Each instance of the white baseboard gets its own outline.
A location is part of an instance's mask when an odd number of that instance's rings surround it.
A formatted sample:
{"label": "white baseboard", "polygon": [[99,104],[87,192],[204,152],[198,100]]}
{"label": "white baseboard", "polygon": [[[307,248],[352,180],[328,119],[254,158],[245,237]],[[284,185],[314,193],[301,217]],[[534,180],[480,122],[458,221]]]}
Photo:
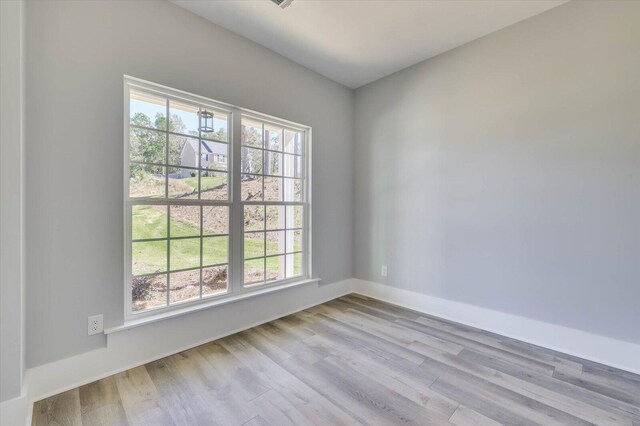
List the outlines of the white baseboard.
{"label": "white baseboard", "polygon": [[28,369],[25,376],[30,405],[34,402],[123,371],[259,325],[350,293],[353,284],[351,279],[330,284],[302,286],[260,296],[174,318],[119,332],[108,335],[107,347]]}
{"label": "white baseboard", "polygon": [[30,406],[26,393],[15,398],[4,401],[0,403],[0,426],[22,426],[30,422],[30,414],[28,410]]}
{"label": "white baseboard", "polygon": [[635,373],[640,375],[640,345],[541,321],[489,309],[448,300],[364,280],[354,280],[352,288],[354,292],[400,306],[516,339],[585,359]]}

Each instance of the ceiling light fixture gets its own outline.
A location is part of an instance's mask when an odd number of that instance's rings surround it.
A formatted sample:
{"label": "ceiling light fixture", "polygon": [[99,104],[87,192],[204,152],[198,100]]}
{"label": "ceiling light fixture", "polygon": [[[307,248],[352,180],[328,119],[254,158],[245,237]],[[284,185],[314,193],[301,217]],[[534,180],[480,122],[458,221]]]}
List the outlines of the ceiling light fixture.
{"label": "ceiling light fixture", "polygon": [[274,3],[283,9],[288,7],[293,1],[294,0],[270,0]]}

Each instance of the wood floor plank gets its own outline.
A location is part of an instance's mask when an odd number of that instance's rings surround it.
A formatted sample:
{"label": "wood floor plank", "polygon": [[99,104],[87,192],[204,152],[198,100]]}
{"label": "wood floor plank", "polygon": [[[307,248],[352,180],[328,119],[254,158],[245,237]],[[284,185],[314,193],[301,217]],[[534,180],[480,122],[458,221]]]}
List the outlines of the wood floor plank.
{"label": "wood floor plank", "polygon": [[584,380],[582,376],[578,376],[557,371],[553,375],[554,378],[580,387],[589,390],[616,400],[624,402],[636,407],[640,407],[640,392],[628,392],[624,390],[617,389],[611,386],[595,381]]}
{"label": "wood floor plank", "polygon": [[[174,355],[172,359],[179,373],[188,383],[193,392],[194,398],[191,404],[195,406],[199,424],[212,425],[232,425],[244,423],[255,416],[255,412],[250,410],[247,402],[269,389],[257,377],[244,373],[239,373],[240,377],[237,381],[233,381],[234,376],[233,369],[222,374],[211,365],[221,366],[225,365],[225,361],[218,358],[212,359],[204,357],[200,351],[204,348],[200,347]],[[253,381],[254,385],[247,393],[247,382]],[[206,354],[210,353],[205,350]]]}
{"label": "wood floor plank", "polygon": [[482,343],[463,337],[448,332],[419,322],[411,321],[401,319],[396,322],[407,327],[441,339],[453,342],[461,346],[481,352],[527,369],[528,370],[534,370],[536,374],[550,376],[554,373],[554,367],[548,364],[545,364],[535,360]]}
{"label": "wood floor plank", "polygon": [[[544,425],[587,425],[591,423],[515,391],[508,389],[477,376],[459,370],[455,368],[441,366],[444,373],[436,382],[446,380],[448,385],[464,388],[465,392],[469,392],[483,401],[474,401],[472,408],[485,401],[490,401],[509,411],[536,423]],[[464,405],[469,405],[469,399],[460,402]],[[434,382],[433,389],[438,390],[438,386]]]}
{"label": "wood floor plank", "polygon": [[354,419],[343,411],[337,406],[320,395],[307,384],[291,374],[250,344],[239,337],[234,335],[220,340],[220,344],[232,353],[244,364],[249,367],[259,376],[268,383],[309,419],[310,423],[317,424],[350,425],[356,423]]}
{"label": "wood floor plank", "polygon": [[462,372],[471,374],[490,382],[528,397],[592,423],[601,424],[619,424],[626,425],[630,424],[629,413],[615,409],[607,404],[605,408],[593,404],[603,402],[592,398],[586,401],[576,397],[576,393],[568,389],[563,392],[556,390],[556,380],[545,376],[534,376],[527,374],[512,376],[508,374],[504,374],[494,369],[465,360],[459,357],[425,347],[421,351],[429,357],[421,367],[430,371],[435,369],[437,372],[439,363],[452,367]]}
{"label": "wood floor plank", "polygon": [[260,419],[264,424],[285,426],[289,425],[293,426],[311,424],[308,418],[284,397],[278,392],[274,390],[270,390],[254,400],[251,403],[259,414]]}
{"label": "wood floor plank", "polygon": [[343,368],[338,360],[330,358],[312,365],[305,362],[296,357],[292,357],[282,362],[282,366],[294,375],[311,386],[320,394],[353,415],[363,424],[394,425],[400,424],[413,425],[420,424],[420,418],[430,424],[448,424],[446,417],[438,417],[436,413],[430,413],[421,407],[389,389],[383,389],[364,376],[350,370]]}
{"label": "wood floor plank", "polygon": [[311,326],[314,330],[346,338],[362,346],[369,347],[371,350],[380,351],[395,355],[419,366],[425,359],[418,353],[405,347],[381,338],[366,331],[357,328],[346,323],[322,314],[317,317],[317,322]]}
{"label": "wood floor plank", "polygon": [[84,426],[111,426],[128,425],[125,413],[116,384],[115,378],[112,376],[90,383],[79,388],[79,394],[81,410],[81,421]]}
{"label": "wood floor plank", "polygon": [[619,390],[628,392],[632,394],[639,395],[640,393],[640,380],[634,380],[633,378],[621,376],[614,374],[610,374],[600,369],[595,369],[592,367],[585,366],[581,376],[585,380],[594,382],[604,384]]}
{"label": "wood floor plank", "polygon": [[495,421],[504,425],[536,425],[536,423],[520,415],[517,412],[493,402],[493,398],[472,391],[467,388],[466,384],[455,379],[455,376],[443,375],[431,386],[433,390],[449,397],[457,400],[462,404]]}
{"label": "wood floor plank", "polygon": [[133,425],[153,424],[156,425],[173,425],[174,423],[170,415],[166,409],[165,404],[161,399],[153,382],[147,371],[145,366],[140,366],[115,375],[115,379],[119,394],[129,423]]}
{"label": "wood floor plank", "polygon": [[275,362],[279,362],[293,355],[278,345],[276,342],[272,341],[256,328],[247,330],[238,335]]}
{"label": "wood floor plank", "polygon": [[230,388],[229,391],[235,391],[239,392],[238,397],[240,401],[249,401],[261,395],[271,389],[271,385],[257,375],[251,367],[246,365],[219,343],[214,342],[209,344],[196,348],[206,361],[210,372],[213,375],[222,383],[225,388]]}
{"label": "wood floor plank", "polygon": [[305,343],[317,349],[324,350],[325,354],[330,352],[331,357],[340,359],[344,358],[345,362],[350,362],[364,364],[363,368],[367,367],[375,371],[380,375],[379,379],[384,380],[386,376],[391,377],[406,383],[413,388],[418,391],[429,393],[429,385],[435,381],[437,376],[411,363],[408,363],[403,359],[392,354],[368,350],[360,345],[352,343],[349,339],[345,339],[334,335],[318,335],[306,340]]}
{"label": "wood floor plank", "polygon": [[[383,318],[375,316],[351,308],[347,308],[331,317],[336,319],[399,345],[406,346],[417,340],[422,342],[457,354],[463,349],[463,346],[448,341],[424,334],[408,328],[386,320]],[[332,301],[327,304],[331,305]]]}
{"label": "wood floor plank", "polygon": [[71,390],[35,403],[33,410],[33,418],[32,422],[37,425],[57,426],[61,425],[78,426],[82,426],[80,400],[78,388]]}
{"label": "wood floor plank", "polygon": [[296,355],[307,358],[311,362],[315,362],[322,359],[305,345],[302,343],[302,339],[285,328],[281,328],[272,323],[268,323],[261,326],[254,328],[269,340],[277,342],[277,346],[290,355]]}
{"label": "wood floor plank", "polygon": [[167,411],[176,425],[193,424],[197,424],[200,412],[199,407],[193,403],[198,396],[192,390],[188,381],[185,380],[179,372],[173,361],[174,356],[165,358],[146,364],[146,369],[157,390],[158,395]]}
{"label": "wood floor plank", "polygon": [[305,327],[305,322],[290,314],[289,316],[276,320],[272,322],[274,326],[281,329],[286,330],[290,332],[298,338],[303,339],[310,337],[314,335],[314,333]]}
{"label": "wood floor plank", "polygon": [[[575,361],[575,357],[567,356],[557,352],[548,350],[539,347],[482,330],[462,324],[457,323],[421,313],[414,313],[414,321],[423,323],[450,333],[494,347],[498,349],[504,349],[515,354],[528,358],[539,361],[544,364],[555,366],[557,368],[575,371],[582,371],[582,363]],[[368,298],[360,303],[367,303],[366,300],[373,300]],[[409,315],[404,319],[412,319]],[[382,307],[384,304],[377,306]]]}
{"label": "wood floor plank", "polygon": [[262,417],[263,416],[257,415],[248,421],[242,424],[242,426],[267,426],[271,425]]}
{"label": "wood floor plank", "polygon": [[617,368],[600,364],[586,360],[581,360],[584,366],[584,370],[589,372],[593,374],[599,374],[612,380],[617,379],[640,385],[640,375],[625,371],[621,370]]}
{"label": "wood floor plank", "polygon": [[640,426],[640,376],[604,365],[358,295],[349,295],[245,331],[97,381],[34,403],[32,425],[222,425],[226,426],[396,424],[514,425],[519,424],[578,425],[582,424]]}
{"label": "wood floor plank", "polygon": [[449,419],[450,423],[451,423],[457,426],[499,426],[499,423],[467,407],[460,405]]}
{"label": "wood floor plank", "polygon": [[381,386],[386,387],[408,399],[426,408],[431,411],[438,413],[445,418],[450,417],[457,408],[458,403],[433,391],[429,386],[436,380],[431,378],[425,379],[424,371],[417,370],[415,375],[407,372],[387,367],[385,363],[375,362],[358,352],[350,350],[331,359],[337,359],[346,366],[355,371],[375,381]]}

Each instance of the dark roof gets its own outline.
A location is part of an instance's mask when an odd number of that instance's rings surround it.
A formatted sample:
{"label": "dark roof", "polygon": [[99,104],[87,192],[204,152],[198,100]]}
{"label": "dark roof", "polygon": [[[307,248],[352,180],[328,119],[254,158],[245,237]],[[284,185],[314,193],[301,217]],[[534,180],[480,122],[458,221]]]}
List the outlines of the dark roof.
{"label": "dark roof", "polygon": [[[210,154],[227,155],[227,145],[222,143],[218,143],[210,141],[202,140],[202,154]],[[188,139],[188,142],[196,154],[198,151],[198,144],[197,140],[192,139]]]}

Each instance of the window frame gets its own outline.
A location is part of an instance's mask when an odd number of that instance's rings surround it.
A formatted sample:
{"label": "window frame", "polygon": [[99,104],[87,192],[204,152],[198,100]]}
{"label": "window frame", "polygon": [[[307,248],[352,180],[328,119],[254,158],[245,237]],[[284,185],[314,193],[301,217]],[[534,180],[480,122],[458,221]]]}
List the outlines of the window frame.
{"label": "window frame", "polygon": [[[124,322],[132,321],[151,316],[157,316],[177,310],[181,311],[202,309],[203,305],[234,298],[249,296],[253,293],[264,293],[265,289],[290,286],[298,282],[307,282],[312,276],[311,229],[311,127],[189,93],[126,75],[124,75],[123,94],[124,164],[123,173],[124,257]],[[199,199],[179,200],[170,197],[160,198],[139,198],[131,199],[129,195],[129,176],[131,163],[129,150],[130,124],[130,93],[132,89],[158,95],[170,100],[194,103],[228,114],[227,153],[228,200],[204,200]],[[132,206],[142,204],[213,206],[228,206],[227,292],[184,301],[134,312],[131,290],[132,276],[132,227],[131,214]],[[301,254],[301,275],[256,285],[244,285],[244,202],[241,196],[241,160],[242,140],[241,124],[244,117],[281,127],[287,130],[301,133],[302,141],[302,166],[304,173],[302,180],[302,200],[298,202],[276,202],[262,201],[256,204],[290,205],[302,205]],[[163,133],[170,133],[168,128]],[[171,292],[167,287],[167,295]],[[200,291],[202,295],[202,281]],[[167,274],[171,273],[168,267]]]}

